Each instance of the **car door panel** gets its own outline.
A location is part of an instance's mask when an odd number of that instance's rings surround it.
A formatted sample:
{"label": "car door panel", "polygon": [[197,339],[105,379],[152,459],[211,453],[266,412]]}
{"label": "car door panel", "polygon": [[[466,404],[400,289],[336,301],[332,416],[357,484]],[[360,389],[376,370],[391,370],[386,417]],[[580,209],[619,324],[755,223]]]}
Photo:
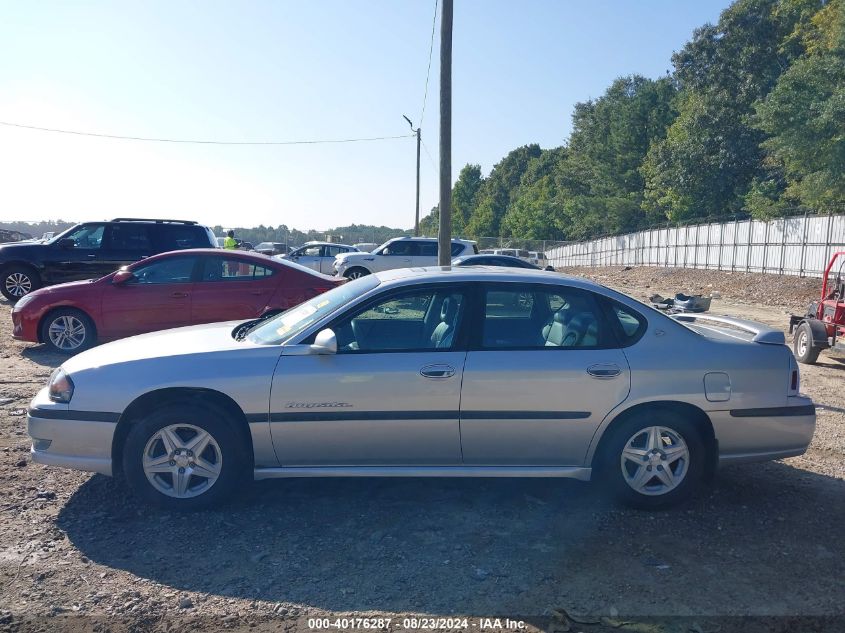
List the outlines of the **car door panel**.
{"label": "car door panel", "polygon": [[242,319],[256,318],[261,315],[273,296],[278,285],[284,281],[278,276],[284,274],[275,270],[272,274],[255,277],[251,276],[251,272],[265,268],[232,256],[215,256],[204,257],[203,270],[194,289],[191,311],[191,322],[197,324]]}
{"label": "car door panel", "polygon": [[[461,434],[464,463],[476,465],[581,465],[592,437],[606,415],[627,397],[630,387],[630,373],[622,350],[549,350],[470,351],[468,355],[464,373],[461,407]],[[619,369],[619,375],[603,378],[591,375],[587,370],[595,365]]]}
{"label": "car door panel", "polygon": [[482,291],[481,320],[465,366],[461,410],[462,449],[465,463],[479,465],[580,466],[595,432],[607,414],[627,397],[630,390],[630,374],[627,361],[596,298],[589,292],[560,285],[538,284],[523,285],[495,283],[485,285]]}
{"label": "car door panel", "polygon": [[165,284],[133,284],[109,285],[104,289],[102,297],[102,325],[101,337],[110,339],[183,326],[190,324],[192,290],[194,286],[192,282]]}
{"label": "car door panel", "polygon": [[[275,449],[282,466],[429,465],[458,465],[461,460],[458,412],[460,400],[461,375],[466,352],[423,351],[315,356],[282,356],[276,368],[271,394],[271,430]],[[421,372],[433,364],[450,366],[455,374],[441,377],[424,377]]]}

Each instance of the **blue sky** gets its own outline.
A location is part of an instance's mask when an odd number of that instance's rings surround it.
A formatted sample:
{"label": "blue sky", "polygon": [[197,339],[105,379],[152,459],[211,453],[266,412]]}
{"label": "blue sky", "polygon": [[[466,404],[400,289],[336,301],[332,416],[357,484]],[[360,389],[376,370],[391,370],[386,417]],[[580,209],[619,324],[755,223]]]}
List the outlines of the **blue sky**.
{"label": "blue sky", "polygon": [[[293,0],[236,2],[24,2],[0,1],[0,121],[119,135],[236,141],[301,140],[400,135],[409,132],[403,113],[418,123],[422,105],[435,0]],[[275,225],[321,229],[353,223],[413,226],[415,150],[413,138],[367,143],[278,147],[181,145],[76,137],[0,126],[0,220],[99,219],[123,215],[169,216],[228,226]],[[547,148],[564,144],[570,130],[574,103],[600,96],[614,78],[634,73],[657,78],[671,68],[670,54],[682,47],[697,26],[716,21],[727,0],[566,1],[562,0],[455,0],[453,55],[453,172],[469,162],[479,163],[486,174],[510,149],[533,141]],[[423,129],[423,140],[436,163],[438,142],[438,24]],[[421,208],[424,214],[438,201],[436,169],[423,151]]]}

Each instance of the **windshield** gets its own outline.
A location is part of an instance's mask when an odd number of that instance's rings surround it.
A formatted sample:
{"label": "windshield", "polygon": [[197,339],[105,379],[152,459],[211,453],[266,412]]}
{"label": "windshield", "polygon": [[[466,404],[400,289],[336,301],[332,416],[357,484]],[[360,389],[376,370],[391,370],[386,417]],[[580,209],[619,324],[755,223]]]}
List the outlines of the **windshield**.
{"label": "windshield", "polygon": [[250,342],[267,345],[273,345],[285,343],[302,332],[310,325],[335,311],[360,296],[376,288],[380,283],[377,277],[369,275],[344,284],[276,316],[261,325],[251,332],[247,337]]}

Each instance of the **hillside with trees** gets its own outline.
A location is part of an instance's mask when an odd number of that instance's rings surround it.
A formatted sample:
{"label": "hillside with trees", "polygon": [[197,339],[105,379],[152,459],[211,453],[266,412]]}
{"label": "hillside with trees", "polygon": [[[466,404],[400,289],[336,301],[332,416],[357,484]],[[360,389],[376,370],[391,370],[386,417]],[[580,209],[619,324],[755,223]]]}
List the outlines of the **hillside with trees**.
{"label": "hillside with trees", "polygon": [[[565,146],[549,149],[529,144],[511,151],[484,177],[478,164],[464,166],[453,189],[454,235],[575,240],[673,222],[750,215],[759,219],[808,212],[845,211],[845,0],[739,0],[723,12],[716,25],[704,24],[672,59],[674,72],[656,80],[634,75],[615,80],[600,98],[575,105],[572,132]],[[439,216],[436,206],[422,222],[423,233],[436,235]]]}

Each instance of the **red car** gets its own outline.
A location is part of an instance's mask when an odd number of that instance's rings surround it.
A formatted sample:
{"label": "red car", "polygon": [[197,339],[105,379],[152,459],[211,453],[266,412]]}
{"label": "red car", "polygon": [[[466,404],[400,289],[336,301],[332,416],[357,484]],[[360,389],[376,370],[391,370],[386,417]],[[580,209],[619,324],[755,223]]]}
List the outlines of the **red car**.
{"label": "red car", "polygon": [[217,249],[194,249],[164,253],[137,262],[99,279],[74,282],[46,287],[25,295],[13,307],[12,314],[14,339],[44,343],[55,351],[76,352],[94,344],[147,332],[195,324],[233,320],[246,320],[288,309],[345,281],[315,272],[298,264],[248,252]]}

